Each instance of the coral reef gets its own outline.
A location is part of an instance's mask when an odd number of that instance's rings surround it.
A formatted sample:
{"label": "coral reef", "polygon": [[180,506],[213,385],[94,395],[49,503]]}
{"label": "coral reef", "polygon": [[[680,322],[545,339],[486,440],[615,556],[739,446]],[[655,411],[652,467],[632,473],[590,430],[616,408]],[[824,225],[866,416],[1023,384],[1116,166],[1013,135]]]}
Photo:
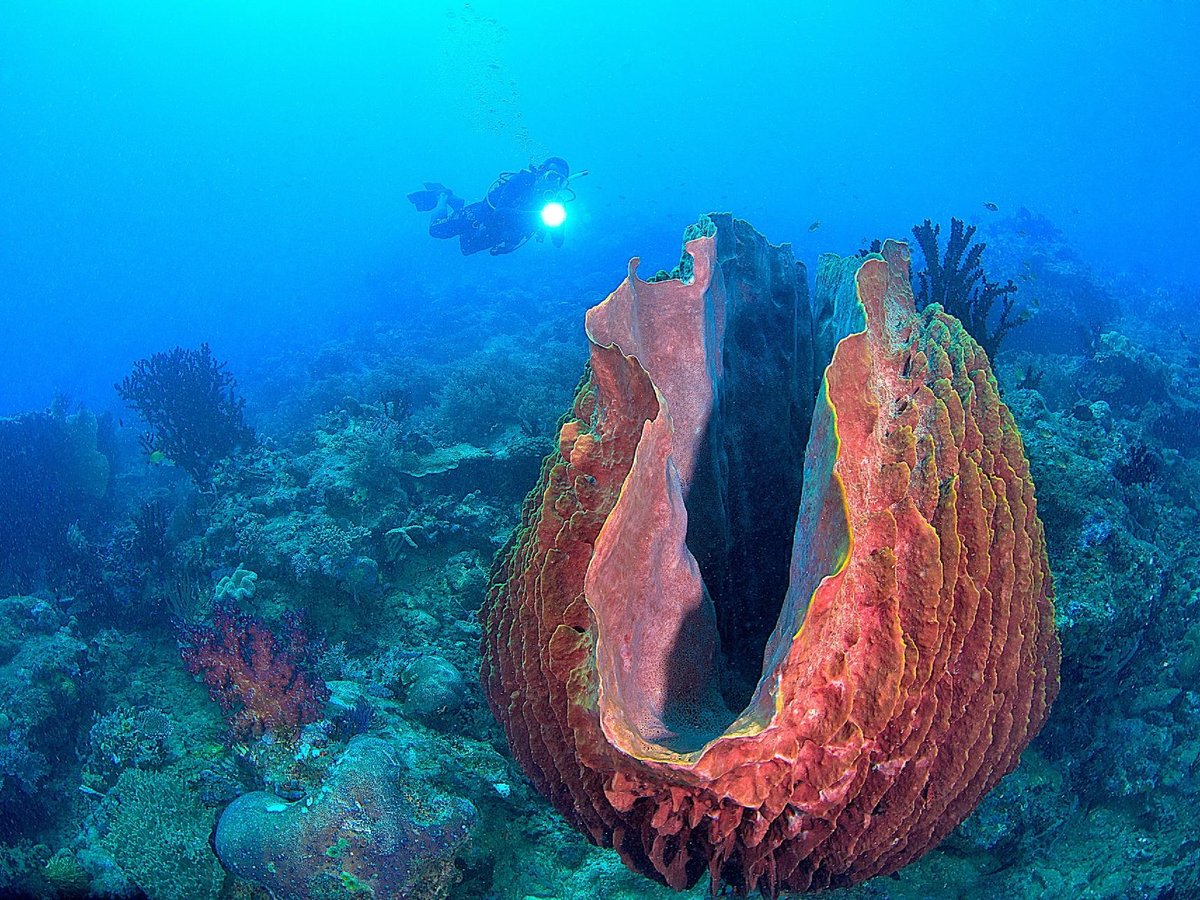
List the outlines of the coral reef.
{"label": "coral reef", "polygon": [[85,768],[84,780],[93,789],[100,787],[129,769],[140,768],[158,769],[182,757],[184,750],[177,726],[170,715],[159,709],[150,707],[141,710],[117,709],[97,718],[88,735],[89,751]]}
{"label": "coral reef", "polygon": [[226,603],[215,607],[212,625],[180,625],[181,653],[188,670],[202,679],[212,697],[230,717],[230,731],[235,738],[258,737],[267,732],[289,737],[302,725],[316,720],[329,696],[325,683],[306,672],[307,640],[294,618],[286,623],[278,637],[261,621]]}
{"label": "coral reef", "polygon": [[[887,242],[881,256],[824,263],[811,327],[788,248],[773,248],[744,223],[719,215],[714,232],[687,242],[693,280],[641,282],[633,262],[627,282],[587,315],[591,368],[494,577],[485,610],[484,679],[490,702],[527,774],[557,808],[595,842],[614,845],[630,867],[680,889],[709,873],[741,892],[816,889],[892,872],[936,846],[1017,761],[1019,753],[1041,726],[1058,688],[1058,646],[1043,536],[1020,438],[978,345],[939,306],[915,314],[905,245]],[[743,666],[753,639],[722,619],[773,623],[750,695],[721,680],[724,666]],[[795,521],[783,547],[771,536],[778,517]],[[808,436],[800,494],[798,434]],[[812,334],[807,347],[785,337]]]}
{"label": "coral reef", "polygon": [[87,645],[81,640],[78,624],[45,598],[24,596],[0,599],[0,685],[5,686],[0,696],[0,839],[21,831],[10,831],[20,823],[33,823],[61,798],[55,795],[59,782],[56,776],[66,760],[73,758],[73,737],[86,713],[88,688],[87,675]]}
{"label": "coral reef", "polygon": [[[436,883],[461,900],[705,898],[710,885],[674,892],[627,868],[615,851],[591,844],[539,794],[508,753],[479,681],[481,624],[490,560],[507,540],[569,402],[587,349],[578,317],[611,287],[611,264],[543,271],[514,288],[465,276],[452,293],[407,281],[379,320],[348,328],[308,353],[263,347],[237,374],[258,439],[251,453],[234,453],[200,485],[179,465],[144,465],[135,429],[57,399],[48,411],[0,420],[0,897],[139,897],[188,890],[203,897],[221,873],[207,836],[221,810],[249,791],[288,811],[316,807],[356,735],[382,741],[413,796],[476,810],[470,839],[437,850]],[[1200,317],[1194,289],[1154,281],[1154,272],[1108,273],[1112,259],[1088,264],[1042,216],[986,216],[987,271],[1009,273],[1038,310],[1037,327],[1011,330],[994,363],[1036,479],[1063,645],[1063,685],[1046,724],[1019,764],[940,845],[892,876],[826,892],[832,900],[925,900],[930,897],[1200,897],[1200,699],[1200,426]],[[770,452],[748,458],[736,440],[714,441],[696,472],[730,485],[730,518],[691,490],[687,541],[713,598],[723,666],[716,690],[728,710],[743,709],[755,689],[778,608],[739,606],[738,553],[766,580],[785,581],[799,480],[779,477],[765,493],[734,479],[748,465],[800,457],[824,367],[851,321],[836,322],[835,290],[808,296],[790,255],[761,246],[774,275],[770,316],[801,306],[797,343],[814,346],[810,364],[789,369],[794,392],[775,390],[784,360],[770,352],[794,326],[774,317],[769,341],[727,319],[722,422],[763,441]],[[212,626],[214,596],[225,578],[245,612],[269,624],[285,647],[287,614],[302,611],[310,635],[303,670],[328,684],[330,700],[292,734],[232,737],[224,712],[181,661],[175,621]],[[725,267],[756,243],[748,229],[726,244],[710,219],[689,235],[716,235],[728,307],[752,296]],[[757,538],[716,553],[755,514],[756,495],[779,505],[761,514],[784,519],[785,547]],[[132,786],[172,814],[170,823],[135,831],[132,815],[111,829]],[[852,264],[830,254],[819,262],[816,282],[851,291],[866,251]],[[264,898],[263,886],[228,873],[221,897]],[[330,894],[349,894],[357,886],[322,856]],[[660,287],[697,275],[688,252]],[[762,423],[737,413],[763,409]],[[407,315],[416,299],[429,315]],[[706,735],[678,729],[676,741]]]}
{"label": "coral reef", "polygon": [[120,777],[101,810],[104,826],[99,845],[112,857],[123,873],[153,900],[204,900],[217,897],[224,880],[224,872],[210,850],[208,838],[215,816],[201,804],[186,782],[174,774],[128,769]]}
{"label": "coral reef", "polygon": [[245,399],[237,396],[235,380],[222,363],[214,358],[208,344],[203,344],[197,351],[178,347],[135,362],[133,371],[115,386],[120,397],[143,418],[150,429],[142,441],[143,450],[152,457],[159,454],[182,468],[198,482],[205,482],[210,478],[215,465],[238,449],[254,442],[254,431],[244,420]]}
{"label": "coral reef", "polygon": [[459,671],[447,660],[430,654],[418,658],[405,667],[402,677],[405,688],[405,712],[420,720],[430,721],[435,724],[445,721],[464,706],[467,692],[465,681]]}
{"label": "coral reef", "polygon": [[1005,337],[1005,350],[1019,349],[1063,355],[1087,353],[1097,334],[1112,328],[1121,313],[1121,292],[1105,282],[1079,257],[1060,230],[1044,216],[1020,207],[1014,215],[991,220],[980,228],[979,235],[986,237],[988,268],[1010,274],[1031,306],[1036,307],[1036,327],[1012,329]]}
{"label": "coral reef", "polygon": [[43,877],[52,890],[55,897],[81,897],[87,894],[90,880],[85,870],[74,855],[68,851],[60,850],[47,861],[42,873]]}
{"label": "coral reef", "polygon": [[[990,358],[995,357],[1002,342],[1011,330],[1025,324],[1033,314],[1028,307],[1017,309],[1015,305],[1017,286],[1011,279],[1004,285],[990,281],[982,269],[982,256],[987,244],[971,242],[976,230],[975,226],[965,226],[961,220],[952,217],[950,234],[944,256],[939,247],[940,226],[927,219],[912,230],[924,257],[925,267],[918,275],[919,289],[915,292],[918,310],[935,303],[961,321]],[[998,299],[1002,303],[997,315],[993,309]]]}
{"label": "coral reef", "polygon": [[95,520],[103,510],[102,501],[110,487],[110,459],[99,450],[100,430],[108,425],[86,410],[68,414],[61,403],[49,410],[0,419],[0,585],[15,589],[39,578],[43,570],[68,566],[72,556],[72,531]]}
{"label": "coral reef", "polygon": [[265,888],[272,897],[289,900],[323,896],[362,895],[417,898],[424,900],[447,897],[459,878],[453,859],[478,814],[470,802],[441,794],[426,783],[407,777],[390,744],[373,737],[361,736],[353,738],[312,803],[283,804],[274,794],[252,793],[240,797],[222,813],[215,835],[216,852],[228,870]]}

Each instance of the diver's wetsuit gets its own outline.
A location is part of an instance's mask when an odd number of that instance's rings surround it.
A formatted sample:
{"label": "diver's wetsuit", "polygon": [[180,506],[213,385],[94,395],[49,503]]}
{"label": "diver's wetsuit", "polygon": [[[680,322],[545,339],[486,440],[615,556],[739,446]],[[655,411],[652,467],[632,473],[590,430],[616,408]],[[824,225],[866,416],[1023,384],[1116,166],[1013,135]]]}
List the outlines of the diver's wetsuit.
{"label": "diver's wetsuit", "polygon": [[[565,181],[561,177],[556,180],[546,173],[526,169],[501,176],[488,192],[484,199],[464,206],[448,192],[440,196],[429,226],[429,235],[442,239],[459,237],[461,252],[467,256],[487,249],[493,256],[510,253],[536,235],[545,233],[539,214],[547,196]],[[562,243],[562,232],[555,230],[550,238],[557,247]]]}

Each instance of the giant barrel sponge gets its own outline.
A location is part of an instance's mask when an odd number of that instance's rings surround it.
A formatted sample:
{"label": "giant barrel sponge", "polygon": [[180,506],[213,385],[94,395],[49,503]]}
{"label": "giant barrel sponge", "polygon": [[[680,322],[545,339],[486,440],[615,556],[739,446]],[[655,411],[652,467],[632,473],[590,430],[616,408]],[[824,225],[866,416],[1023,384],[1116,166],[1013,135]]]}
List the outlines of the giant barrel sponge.
{"label": "giant barrel sponge", "polygon": [[676,889],[691,886],[706,872],[740,892],[823,889],[893,872],[939,843],[1017,762],[1057,693],[1059,654],[1044,538],[1022,442],[980,346],[938,305],[915,311],[906,245],[892,241],[863,258],[823,257],[811,304],[803,266],[740,220],[717,214],[690,228],[680,269],[644,282],[632,261],[626,282],[586,315],[591,364],[511,541],[498,559],[484,611],[483,682],[514,753],[537,788],[594,843],[615,847],[630,867]]}

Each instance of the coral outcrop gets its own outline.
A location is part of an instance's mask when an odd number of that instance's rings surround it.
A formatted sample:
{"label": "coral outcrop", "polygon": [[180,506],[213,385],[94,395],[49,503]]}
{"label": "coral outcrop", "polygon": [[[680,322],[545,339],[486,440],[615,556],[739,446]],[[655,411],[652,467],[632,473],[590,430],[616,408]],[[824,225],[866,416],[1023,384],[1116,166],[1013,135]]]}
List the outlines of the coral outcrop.
{"label": "coral outcrop", "polygon": [[98,517],[111,480],[110,460],[100,448],[105,432],[111,432],[111,423],[101,421],[86,409],[69,414],[61,403],[56,403],[50,410],[0,419],[0,584],[9,589],[27,581],[31,573],[65,567],[71,556],[71,526],[88,525]]}
{"label": "coral outcrop", "polygon": [[[26,596],[0,597],[0,726],[0,821],[8,826],[26,816],[36,819],[46,804],[56,803],[66,792],[65,788],[54,789],[52,778],[64,759],[74,756],[74,738],[81,721],[85,721],[88,646],[81,638],[78,622],[47,599]],[[0,879],[0,896],[4,885]]]}
{"label": "coral outcrop", "polygon": [[256,792],[240,797],[221,814],[213,841],[218,856],[230,871],[263,887],[279,900],[329,896],[421,897],[430,900],[447,896],[458,878],[453,853],[462,845],[477,814],[470,802],[438,793],[433,787],[408,775],[396,757],[396,748],[375,737],[354,737],[318,795],[310,802],[284,803],[272,793]]}
{"label": "coral outcrop", "polygon": [[591,365],[511,542],[497,563],[484,611],[483,679],[490,703],[527,775],[558,809],[594,842],[615,847],[630,867],[675,888],[691,886],[707,872],[740,892],[820,889],[895,871],[943,839],[1014,765],[1057,693],[1059,652],[1043,534],[1022,442],[979,345],[938,306],[915,312],[906,246],[888,241],[878,255],[821,261],[816,298],[808,303],[803,270],[786,246],[774,247],[744,223],[722,214],[691,228],[675,277],[645,283],[632,263],[627,281],[586,316]]}
{"label": "coral outcrop", "polygon": [[99,844],[119,866],[122,872],[153,900],[206,900],[218,896],[225,876],[208,845],[214,814],[204,807],[184,778],[167,773],[128,769],[120,777],[101,811],[105,827]]}

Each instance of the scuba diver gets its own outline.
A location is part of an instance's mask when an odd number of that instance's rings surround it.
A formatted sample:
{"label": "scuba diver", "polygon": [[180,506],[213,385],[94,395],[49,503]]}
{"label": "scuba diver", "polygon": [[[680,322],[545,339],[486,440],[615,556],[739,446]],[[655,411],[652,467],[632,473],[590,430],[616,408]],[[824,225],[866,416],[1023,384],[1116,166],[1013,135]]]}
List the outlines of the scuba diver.
{"label": "scuba diver", "polygon": [[552,157],[518,172],[502,173],[489,188],[482,200],[467,204],[441,183],[425,183],[424,189],[406,195],[419,212],[431,211],[429,235],[442,240],[458,236],[462,255],[470,255],[486,249],[494,256],[513,252],[534,236],[540,243],[548,232],[555,247],[563,244],[561,227],[566,217],[565,204],[576,198],[569,182],[588,173],[584,171],[572,175],[566,160]]}

